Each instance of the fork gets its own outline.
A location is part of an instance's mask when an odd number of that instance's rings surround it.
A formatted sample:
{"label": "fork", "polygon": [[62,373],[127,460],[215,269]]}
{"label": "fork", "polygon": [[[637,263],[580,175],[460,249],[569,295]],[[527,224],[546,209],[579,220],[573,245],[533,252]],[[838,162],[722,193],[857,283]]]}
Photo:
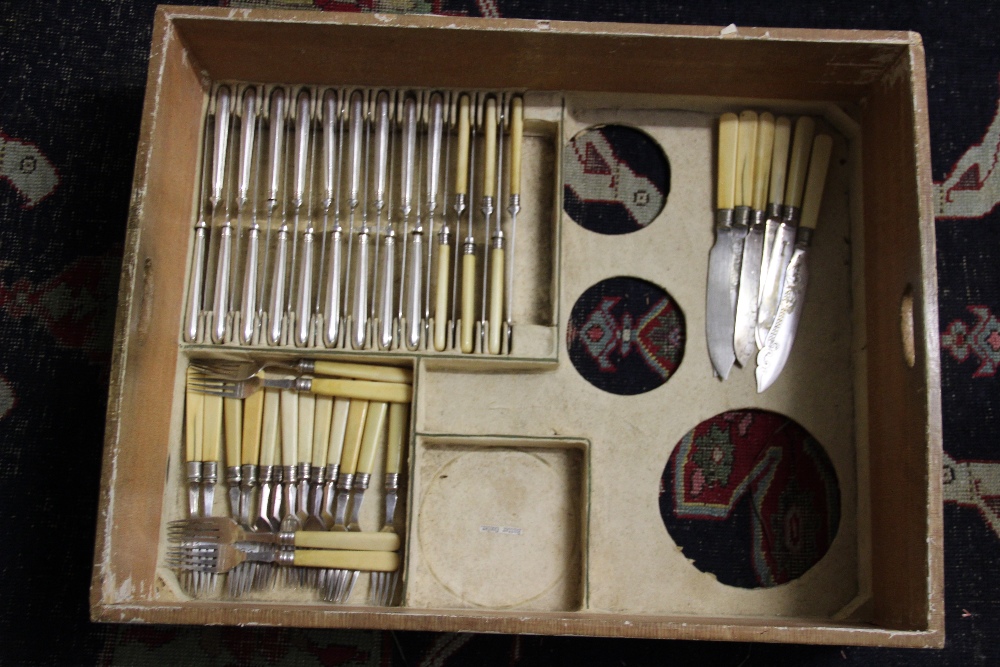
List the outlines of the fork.
{"label": "fork", "polygon": [[[402,465],[403,445],[406,438],[409,412],[409,406],[402,404],[393,404],[389,406],[388,433],[384,487],[384,523],[380,534],[398,536],[395,527],[395,519],[400,473]],[[391,572],[372,572],[369,600],[371,604],[381,606],[391,606],[395,601],[399,578],[399,570]]]}
{"label": "fork", "polygon": [[237,544],[253,543],[296,548],[365,551],[396,551],[400,546],[400,537],[394,533],[378,532],[356,532],[302,531],[271,533],[259,533],[248,531],[232,519],[221,517],[201,517],[171,521],[168,525],[168,537],[172,542],[184,544],[189,542],[200,545]]}
{"label": "fork", "polygon": [[221,379],[234,381],[247,380],[268,369],[274,369],[286,371],[301,375],[313,375],[354,379],[412,384],[412,370],[405,368],[357,363],[300,359],[293,362],[275,361],[270,360],[260,361],[249,360],[241,361],[221,359],[193,359],[190,364],[193,369],[201,373]]}
{"label": "fork", "polygon": [[220,396],[226,398],[244,399],[263,388],[271,388],[345,398],[392,403],[410,403],[412,396],[412,386],[408,384],[376,381],[304,377],[286,378],[278,378],[255,376],[248,379],[235,381],[210,377],[202,377],[191,383],[190,387],[197,392],[210,396]]}
{"label": "fork", "polygon": [[277,564],[281,566],[350,569],[368,571],[393,571],[399,567],[399,554],[388,551],[325,550],[288,550],[276,548],[245,550],[231,544],[188,543],[172,547],[167,553],[167,565],[180,570],[215,574],[227,572],[244,562],[253,561]]}

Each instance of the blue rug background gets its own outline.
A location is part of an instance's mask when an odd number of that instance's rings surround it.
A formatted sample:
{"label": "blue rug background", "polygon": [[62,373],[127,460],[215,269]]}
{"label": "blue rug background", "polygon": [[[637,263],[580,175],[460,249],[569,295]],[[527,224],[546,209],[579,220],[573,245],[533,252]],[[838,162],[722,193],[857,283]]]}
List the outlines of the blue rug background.
{"label": "blue rug background", "polygon": [[[942,652],[684,642],[266,629],[149,627],[90,624],[88,600],[114,312],[154,6],[154,2],[5,1],[0,5],[0,140],[51,164],[58,181],[46,198],[36,201],[0,174],[0,330],[4,352],[0,360],[0,508],[6,513],[0,565],[0,663],[15,665],[131,665],[172,663],[217,665],[406,665],[433,664],[534,665],[707,663],[724,665],[825,664],[1000,664],[1000,644],[993,639],[1000,620],[1000,528],[989,500],[952,499],[945,504],[947,648]],[[723,2],[669,5],[621,0],[454,2],[444,0],[421,7],[439,12],[524,18],[785,27],[908,29],[922,33],[927,54],[934,181],[946,183],[962,156],[981,142],[996,118],[1000,69],[1000,8],[994,4],[932,0],[925,2]],[[987,317],[972,353],[953,341],[942,352],[945,449],[950,461],[1000,462],[1000,396],[995,369],[1000,358],[1000,335]],[[937,222],[941,331],[972,330],[979,320],[970,307],[990,315],[1000,311],[1000,215],[994,211],[975,217],[942,216]]]}

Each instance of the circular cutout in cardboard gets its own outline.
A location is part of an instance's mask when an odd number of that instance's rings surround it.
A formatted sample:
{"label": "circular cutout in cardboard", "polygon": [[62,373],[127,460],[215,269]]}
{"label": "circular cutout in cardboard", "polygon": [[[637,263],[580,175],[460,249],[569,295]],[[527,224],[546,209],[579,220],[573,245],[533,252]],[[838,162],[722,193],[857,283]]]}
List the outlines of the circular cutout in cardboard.
{"label": "circular cutout in cardboard", "polygon": [[659,145],[648,135],[634,128],[620,125],[603,125],[586,129],[572,138],[564,153],[563,164],[564,192],[564,211],[576,222],[588,230],[607,235],[620,235],[640,230],[650,224],[663,209],[670,189],[670,167],[667,157]]}
{"label": "circular cutout in cardboard", "polygon": [[687,433],[674,448],[662,475],[659,498],[661,515],[669,534],[696,568],[715,575],[722,584],[744,588],[765,588],[780,585],[802,576],[825,556],[837,533],[840,519],[840,492],[835,469],[819,442],[794,420],[776,413],[755,409],[728,411],[706,420]]}
{"label": "circular cutout in cardboard", "polygon": [[570,360],[581,375],[599,389],[621,395],[634,395],[650,391],[665,383],[677,369],[683,356],[686,336],[684,316],[677,304],[666,291],[650,282],[636,278],[619,276],[603,280],[586,290],[574,304],[567,327],[566,341]]}

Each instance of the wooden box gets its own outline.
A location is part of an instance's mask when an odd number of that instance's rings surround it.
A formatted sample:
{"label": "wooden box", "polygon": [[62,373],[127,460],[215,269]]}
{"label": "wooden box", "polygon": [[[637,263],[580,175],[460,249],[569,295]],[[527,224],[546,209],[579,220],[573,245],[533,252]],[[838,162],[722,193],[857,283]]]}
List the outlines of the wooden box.
{"label": "wooden box", "polygon": [[[924,60],[920,37],[910,33],[636,25],[164,7],[156,15],[117,317],[91,605],[95,621],[462,631],[926,647],[941,647],[944,640],[941,487],[941,429],[935,252]],[[197,196],[203,113],[214,81],[423,89],[524,91],[528,132],[537,144],[536,193],[524,232],[541,247],[518,286],[527,332],[506,358],[391,352],[393,363],[415,368],[413,423],[408,447],[406,591],[402,607],[334,606],[311,599],[186,599],[172,587],[163,560],[167,520],[177,517],[186,359],[212,346],[182,342],[180,333]],[[747,370],[723,384],[712,377],[704,336],[704,276],[713,227],[713,118],[746,107],[815,115],[837,136],[824,217],[844,242],[816,256],[818,269],[799,343],[801,362],[772,390],[757,396]],[[842,524],[837,543],[807,576],[774,588],[748,590],[727,586],[692,567],[665,531],[646,531],[661,468],[683,434],[703,418],[731,408],[764,408],[791,415],[821,435],[841,479]],[[667,287],[685,312],[688,339],[683,364],[668,384],[636,399],[604,393],[582,381],[567,359],[565,326],[574,299],[597,279],[628,273]],[[640,233],[610,240],[577,227],[562,211],[560,165],[565,143],[588,124],[633,123],[668,148],[672,171],[671,194],[658,220]],[[445,544],[442,537],[461,529],[466,513],[490,504],[485,488],[519,469],[544,502],[529,519],[554,536],[529,548],[526,570],[519,550],[505,546],[481,558],[474,539]],[[376,360],[376,351],[282,349],[261,353]],[[457,597],[448,582],[454,579],[487,582]],[[467,473],[450,487],[437,483],[444,466]]]}

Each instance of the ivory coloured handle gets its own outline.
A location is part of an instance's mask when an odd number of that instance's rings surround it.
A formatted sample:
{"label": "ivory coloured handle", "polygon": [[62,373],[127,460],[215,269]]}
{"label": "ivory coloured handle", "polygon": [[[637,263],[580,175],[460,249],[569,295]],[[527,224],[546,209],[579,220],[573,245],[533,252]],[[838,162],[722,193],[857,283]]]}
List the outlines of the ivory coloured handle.
{"label": "ivory coloured handle", "polygon": [[769,200],[772,204],[783,205],[788,160],[791,129],[790,118],[782,116],[775,121],[773,152],[772,150]]}
{"label": "ivory coloured handle", "polygon": [[785,200],[785,205],[797,208],[801,206],[811,146],[815,129],[815,122],[811,117],[802,116],[796,122],[787,177]]}
{"label": "ivory coloured handle", "polygon": [[[185,452],[186,462],[202,461],[203,445],[204,404],[205,394],[193,390],[189,388],[186,390],[185,419]],[[188,387],[190,387],[190,383],[197,375],[189,369],[187,373]]]}
{"label": "ivory coloured handle", "polygon": [[281,391],[272,389],[264,389],[264,395],[260,452],[260,466],[272,466],[277,464],[277,446],[279,437],[280,407]]}
{"label": "ivory coloured handle", "polygon": [[438,265],[435,298],[435,313],[434,346],[437,351],[443,351],[447,344],[447,319],[448,293],[450,273],[450,246],[446,244],[439,244]]}
{"label": "ivory coloured handle", "polygon": [[511,195],[520,195],[520,189],[522,158],[523,128],[523,98],[516,97],[511,102],[510,147],[510,182],[509,186]]}
{"label": "ivory coloured handle", "polygon": [[281,445],[281,465],[285,467],[294,466],[296,462],[297,450],[296,444],[298,435],[298,408],[297,393],[293,390],[281,390],[280,399]]}
{"label": "ivory coloured handle", "polygon": [[758,124],[758,132],[754,165],[753,192],[751,207],[757,211],[762,211],[766,208],[772,154],[774,141],[775,123],[774,116],[767,111],[759,115]]}
{"label": "ivory coloured handle", "polygon": [[329,464],[335,463],[339,466],[341,459],[345,439],[349,410],[351,402],[349,399],[335,398],[334,403],[331,421],[327,460]]}
{"label": "ivory coloured handle", "polygon": [[223,398],[219,396],[205,395],[204,436],[202,461],[219,461],[221,449],[223,418]]}
{"label": "ivory coloured handle", "polygon": [[358,551],[382,551],[389,552],[399,550],[401,542],[399,535],[393,532],[366,532],[298,531],[294,534],[293,545],[298,548],[351,550]]}
{"label": "ivory coloured handle", "polygon": [[390,474],[395,474],[400,472],[402,465],[402,456],[404,441],[408,433],[409,404],[390,404],[388,420],[388,436],[385,473]]}
{"label": "ivory coloured handle", "polygon": [[242,445],[242,464],[257,465],[260,457],[262,424],[266,391],[258,391],[246,398],[244,402]]}
{"label": "ivory coloured handle", "polygon": [[491,255],[489,321],[489,328],[488,345],[490,354],[500,354],[503,328],[503,315],[502,311],[503,305],[504,277],[504,248],[492,248]]}
{"label": "ivory coloured handle", "polygon": [[463,353],[472,353],[474,346],[474,323],[476,258],[474,253],[463,254],[461,301],[461,349]]}
{"label": "ivory coloured handle", "polygon": [[226,398],[223,405],[224,421],[225,453],[225,465],[229,467],[238,467],[241,463],[241,447],[243,412],[243,402],[239,399]]}
{"label": "ivory coloured handle", "polygon": [[468,193],[468,170],[470,126],[470,104],[468,95],[462,95],[459,99],[456,173],[455,194],[460,196]]}
{"label": "ivory coloured handle", "polygon": [[356,473],[369,403],[370,402],[361,400],[351,400],[348,415],[344,443],[340,461],[340,475]]}
{"label": "ivory coloured handle", "polygon": [[399,569],[399,555],[393,552],[377,551],[346,551],[324,550],[295,550],[293,558],[293,566],[366,571],[381,571],[390,572]]}
{"label": "ivory coloured handle", "polygon": [[315,361],[314,366],[314,373],[318,375],[363,380],[403,383],[412,383],[412,370],[407,368],[357,363],[325,361]]}
{"label": "ivory coloured handle", "polygon": [[497,142],[497,120],[496,102],[495,98],[486,99],[484,114],[484,193],[484,197],[494,197],[496,192],[496,164]]}
{"label": "ivory coloured handle", "polygon": [[818,219],[832,148],[832,139],[829,135],[821,134],[815,137],[813,144],[808,174],[805,189],[800,226],[806,228],[815,229]]}
{"label": "ivory coloured handle", "polygon": [[412,386],[408,384],[359,380],[350,380],[316,378],[312,380],[312,393],[355,399],[391,402],[409,402],[412,397]]}
{"label": "ivory coloured handle", "polygon": [[382,440],[385,432],[385,423],[389,403],[374,401],[369,404],[357,467],[357,473],[371,474],[375,465],[375,459],[379,444]]}
{"label": "ivory coloured handle", "polygon": [[744,110],[739,117],[739,130],[737,146],[736,201],[736,206],[750,206],[752,202],[753,188],[754,164],[758,125],[758,114],[751,110]]}
{"label": "ivory coloured handle", "polygon": [[719,124],[718,159],[718,176],[717,209],[734,209],[736,193],[736,155],[739,118],[735,113],[725,113],[720,117]]}
{"label": "ivory coloured handle", "polygon": [[314,422],[312,442],[312,465],[319,467],[325,467],[328,463],[329,439],[334,401],[333,397],[316,395],[315,399]]}
{"label": "ivory coloured handle", "polygon": [[298,423],[297,438],[298,463],[312,463],[312,452],[315,410],[315,395],[302,395],[297,397],[298,410],[297,425]]}

